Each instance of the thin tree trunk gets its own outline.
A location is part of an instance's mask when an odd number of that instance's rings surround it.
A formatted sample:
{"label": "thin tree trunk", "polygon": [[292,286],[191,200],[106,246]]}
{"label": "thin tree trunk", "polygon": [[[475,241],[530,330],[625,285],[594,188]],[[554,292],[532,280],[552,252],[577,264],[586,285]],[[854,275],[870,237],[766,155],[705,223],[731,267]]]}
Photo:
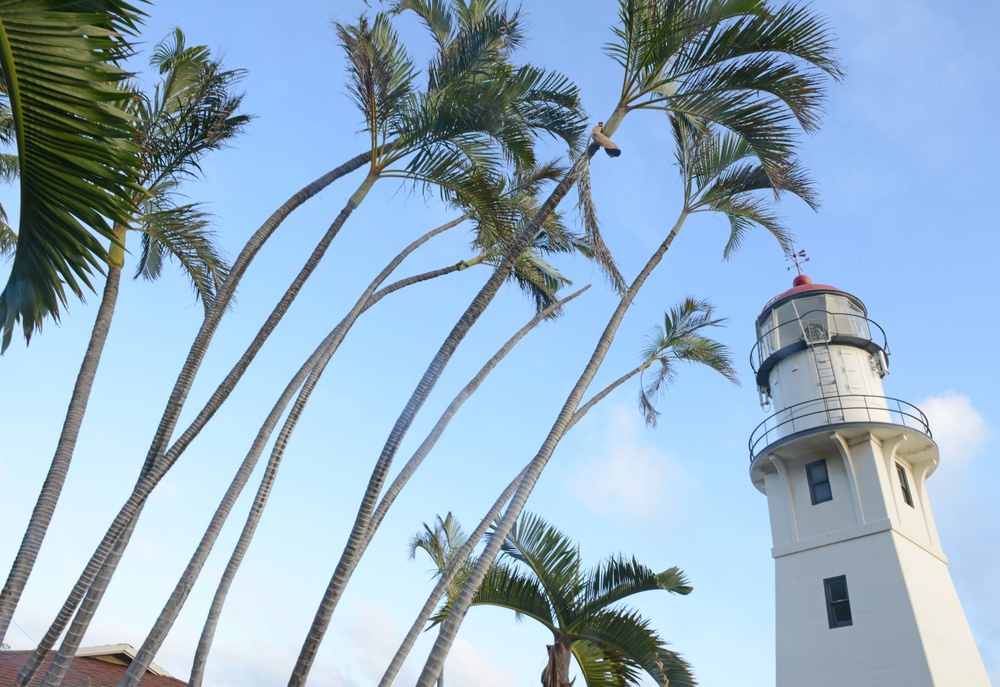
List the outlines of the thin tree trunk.
{"label": "thin tree trunk", "polygon": [[458,551],[432,591],[383,675],[378,687],[389,687],[393,681],[435,608],[458,572],[463,561],[467,559],[501,511],[503,507],[512,496],[527,472],[527,465],[501,494],[473,532]]}
{"label": "thin tree trunk", "polygon": [[143,473],[163,454],[175,428],[179,416],[209,344],[222,317],[228,309],[240,280],[260,250],[287,217],[296,209],[335,181],[371,162],[371,152],[367,150],[320,177],[298,191],[273,213],[249,239],[234,262],[227,277],[217,292],[215,300],[192,345],[161,418],[143,467]]}
{"label": "thin tree trunk", "polygon": [[0,596],[0,644],[3,641],[22,593],[32,570],[67,476],[95,377],[114,314],[120,283],[122,265],[111,261],[108,265],[107,277],[92,333],[75,384],[54,455],[19,548]]}
{"label": "thin tree trunk", "polygon": [[509,249],[503,260],[465,311],[436,354],[397,420],[376,463],[342,557],[348,563],[337,571],[316,614],[289,679],[288,687],[303,687],[335,608],[326,600],[338,597],[346,583],[343,573],[356,566],[365,534],[378,497],[393,459],[407,431],[438,380],[457,347],[484,311],[512,271],[514,263],[540,231],[544,222],[572,187],[579,172],[597,150],[597,146],[592,144],[559,183]]}
{"label": "thin tree trunk", "polygon": [[564,637],[556,640],[553,644],[546,647],[548,654],[548,662],[541,675],[541,687],[572,687],[569,678],[569,667],[572,654],[571,649],[572,642],[570,638]]}
{"label": "thin tree trunk", "polygon": [[467,582],[447,618],[444,622],[418,681],[418,687],[431,687],[442,669],[444,660],[457,634],[458,629],[487,571],[499,552],[500,548],[520,514],[536,482],[559,442],[565,434],[586,390],[607,354],[621,321],[639,290],[670,247],[688,214],[686,207],[669,234],[638,275],[612,315],[587,365],[571,392],[541,448],[529,465],[527,474],[511,500],[510,504],[490,541],[474,567]]}
{"label": "thin tree trunk", "polygon": [[386,490],[370,520],[362,554],[372,539],[386,513],[398,495],[443,434],[451,420],[465,402],[478,388],[489,374],[518,343],[525,336],[545,318],[589,289],[588,285],[561,300],[555,302],[539,313],[506,342],[458,394],[448,406],[431,431]]}
{"label": "thin tree trunk", "polygon": [[238,546],[230,561],[231,567],[235,558],[242,559],[266,502],[285,447],[311,393],[329,361],[359,316],[382,298],[371,294],[399,265],[407,256],[430,239],[468,219],[466,214],[423,235],[398,254],[382,271],[363,293],[347,316],[329,334],[295,375],[270,413],[225,495],[207,530],[154,626],[119,683],[119,687],[136,687],[171,628],[207,559],[231,509],[253,471],[266,443],[295,391],[305,383],[278,437]]}
{"label": "thin tree trunk", "polygon": [[[525,335],[547,316],[585,291],[588,286],[557,302],[537,314],[509,340],[483,367],[479,372],[463,389],[447,408],[430,433],[394,481],[367,524],[357,548],[357,554],[352,561],[347,559],[345,553],[340,559],[323,598],[322,605],[328,607],[332,615],[361,557],[372,540],[382,519],[396,497],[442,435],[450,421],[464,403],[478,388],[488,375]],[[334,582],[341,582],[336,587]]]}
{"label": "thin tree trunk", "polygon": [[[73,622],[45,675],[42,687],[58,687],[67,670],[116,567],[120,554],[112,555],[118,541],[127,542],[138,515],[147,497],[229,395],[257,351],[280,320],[304,283],[316,268],[333,239],[375,181],[370,173],[330,227],[265,323],[248,350],[219,387],[193,423],[170,449],[157,460],[160,449],[152,447],[133,492],[90,560],[60,612],[18,676],[18,683],[23,686],[28,683],[72,616]],[[233,274],[241,275],[250,260],[273,230],[264,233],[261,228],[248,244],[254,243],[258,235],[265,234],[252,251],[245,248],[223,285],[195,343],[171,397],[183,390],[179,403],[183,402],[205,350],[195,353],[199,341],[203,339],[206,346],[222,313],[218,312],[212,327],[205,329],[212,313],[228,304],[234,290]],[[172,432],[178,410],[172,414],[169,405],[160,424],[168,423]],[[246,254],[250,254],[238,273],[235,266]],[[349,165],[344,165],[325,176],[324,180]],[[197,359],[189,375],[185,373],[193,359]],[[161,441],[159,428],[154,443]],[[73,618],[73,613],[79,604],[80,608]],[[315,181],[307,190],[319,184]]]}
{"label": "thin tree trunk", "polygon": [[586,415],[589,410],[622,384],[641,372],[650,365],[647,361],[614,381],[593,397],[577,410],[567,424],[566,433],[580,420]]}

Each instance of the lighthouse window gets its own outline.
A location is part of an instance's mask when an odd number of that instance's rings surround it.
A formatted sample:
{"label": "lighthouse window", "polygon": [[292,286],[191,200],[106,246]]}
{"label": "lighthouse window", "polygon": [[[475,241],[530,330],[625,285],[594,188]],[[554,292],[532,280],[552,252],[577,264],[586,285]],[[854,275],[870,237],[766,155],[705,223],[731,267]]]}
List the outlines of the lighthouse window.
{"label": "lighthouse window", "polygon": [[911,507],[914,507],[914,504],[905,469],[901,464],[896,463],[896,467],[904,502]]}
{"label": "lighthouse window", "polygon": [[829,625],[830,629],[849,626],[853,624],[846,580],[846,575],[824,579],[824,584],[827,606]]}
{"label": "lighthouse window", "polygon": [[832,500],[832,492],[825,458],[808,464],[805,467],[812,505],[817,505],[817,504]]}

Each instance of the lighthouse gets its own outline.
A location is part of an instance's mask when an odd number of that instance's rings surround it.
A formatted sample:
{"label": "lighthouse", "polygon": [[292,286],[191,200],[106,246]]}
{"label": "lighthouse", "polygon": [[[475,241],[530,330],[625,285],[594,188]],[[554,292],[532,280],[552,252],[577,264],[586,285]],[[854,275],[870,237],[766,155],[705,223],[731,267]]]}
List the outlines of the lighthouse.
{"label": "lighthouse", "polygon": [[888,371],[888,348],[884,330],[870,318],[862,301],[833,286],[816,284],[800,273],[789,290],[768,301],[756,322],[758,340],[750,356],[762,405],[770,413],[749,438],[751,483],[768,498],[776,578],[777,687],[899,687],[991,687],[948,570],[924,484],[939,463],[939,452],[924,414],[915,405],[885,395],[882,382]]}

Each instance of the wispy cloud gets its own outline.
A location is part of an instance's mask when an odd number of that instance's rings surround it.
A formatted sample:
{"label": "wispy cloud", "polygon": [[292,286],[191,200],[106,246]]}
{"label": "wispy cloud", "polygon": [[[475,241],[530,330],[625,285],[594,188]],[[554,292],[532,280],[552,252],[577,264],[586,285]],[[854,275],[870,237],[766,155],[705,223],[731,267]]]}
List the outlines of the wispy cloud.
{"label": "wispy cloud", "polygon": [[603,515],[622,522],[644,519],[670,514],[671,493],[678,493],[691,485],[692,480],[684,471],[678,461],[661,450],[647,438],[639,414],[632,408],[618,405],[609,408],[599,426],[583,445],[591,447],[574,464],[579,466],[568,480],[568,489],[588,506]]}
{"label": "wispy cloud", "polygon": [[970,399],[964,395],[949,391],[941,395],[931,397],[921,401],[919,405],[927,415],[935,441],[939,444],[942,458],[942,466],[960,467],[968,464],[981,452],[990,433],[989,426],[980,413],[974,408]]}

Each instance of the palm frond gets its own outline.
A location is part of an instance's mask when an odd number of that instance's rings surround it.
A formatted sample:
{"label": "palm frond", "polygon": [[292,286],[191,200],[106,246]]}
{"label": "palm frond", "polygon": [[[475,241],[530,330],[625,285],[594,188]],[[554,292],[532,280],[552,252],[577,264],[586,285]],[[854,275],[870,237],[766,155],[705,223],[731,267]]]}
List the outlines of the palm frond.
{"label": "palm frond", "polygon": [[0,206],[0,257],[5,257],[13,255],[16,247],[17,237],[16,232],[8,225],[6,214]]}
{"label": "palm frond", "polygon": [[354,25],[333,24],[348,60],[349,96],[361,112],[364,119],[364,129],[370,133],[374,165],[379,147],[386,142],[390,131],[398,131],[399,106],[411,97],[416,73],[412,62],[385,14],[379,12],[373,21],[362,15]]}
{"label": "palm frond", "polygon": [[612,657],[619,666],[623,684],[638,684],[642,672],[647,672],[657,684],[664,685],[667,677],[671,686],[696,684],[688,666],[676,655],[666,649],[666,645],[652,628],[649,622],[636,612],[625,609],[609,609],[594,614],[579,632],[580,640],[600,647]]}
{"label": "palm frond", "polygon": [[[539,622],[552,631],[557,627],[547,595],[536,578],[501,563],[491,566],[473,600],[473,605],[488,605],[499,606],[513,610],[520,617],[529,617]],[[444,620],[451,608],[451,603],[447,603],[431,621],[435,624]]]}
{"label": "palm frond", "polygon": [[[561,625],[565,623],[582,590],[582,583],[580,579],[580,561],[577,549],[563,533],[533,514],[525,514],[519,519],[503,543],[501,551],[505,556],[526,566],[537,579],[551,606],[556,621]],[[492,536],[492,530],[487,536]]]}
{"label": "palm frond", "polygon": [[789,4],[771,9],[764,0],[620,0],[620,24],[615,30],[616,41],[605,47],[607,53],[624,68],[623,84],[619,110],[659,109],[708,122],[735,133],[751,146],[768,176],[778,176],[783,160],[794,151],[798,128],[811,132],[818,127],[828,77],[838,81],[844,74],[834,56],[828,23],[807,8]]}
{"label": "palm frond", "polygon": [[587,242],[592,258],[616,292],[622,295],[626,292],[627,286],[624,278],[621,274],[610,250],[605,243],[601,233],[598,215],[593,199],[589,165],[585,165],[582,169],[577,181],[578,201],[578,207],[585,229]]}
{"label": "palm frond", "polygon": [[[732,382],[738,384],[738,376],[732,364],[732,355],[727,347],[701,333],[703,329],[722,326],[726,320],[715,316],[714,307],[706,300],[699,300],[689,297],[665,313],[663,325],[657,325],[653,333],[648,336],[640,355],[645,365],[641,376],[640,407],[649,426],[655,426],[659,415],[653,402],[676,378],[675,361],[703,364],[718,372]],[[655,363],[652,379],[645,380],[645,372]]]}
{"label": "palm frond", "polygon": [[[685,203],[688,212],[722,212],[730,222],[730,234],[722,256],[727,259],[738,249],[749,230],[756,226],[762,227],[774,236],[784,250],[792,240],[782,218],[774,212],[771,201],[779,199],[785,192],[797,196],[815,210],[819,205],[813,184],[797,158],[789,156],[774,165],[770,172],[765,169],[752,145],[736,134],[719,130],[704,121],[674,117],[672,123],[676,146],[678,163],[685,189]],[[771,199],[760,195],[759,191],[769,191]]]}
{"label": "palm frond", "polygon": [[390,7],[391,13],[398,14],[408,10],[417,14],[420,19],[432,34],[440,49],[446,48],[453,34],[454,28],[452,17],[446,2],[442,0],[397,0]]}
{"label": "palm frond", "polygon": [[620,555],[608,559],[583,576],[587,581],[586,594],[580,612],[581,617],[588,615],[598,609],[609,607],[632,595],[647,591],[662,590],[687,596],[692,590],[685,576],[676,566],[658,574],[648,567],[638,562],[634,557],[630,559]]}
{"label": "palm frond", "polygon": [[208,217],[196,203],[176,206],[171,203],[159,204],[157,199],[152,199],[146,203],[146,208],[137,227],[142,234],[141,249],[135,276],[151,280],[159,276],[166,259],[176,259],[189,279],[196,294],[207,312],[214,302],[215,295],[228,274],[229,265],[216,246],[214,234],[208,227]]}
{"label": "palm frond", "polygon": [[58,321],[60,305],[67,303],[65,287],[81,298],[85,288],[92,288],[90,275],[104,264],[108,255],[97,236],[114,240],[110,222],[127,223],[138,188],[136,181],[140,150],[131,140],[133,120],[123,109],[131,94],[124,86],[127,75],[116,63],[132,52],[125,38],[133,33],[142,13],[122,0],[82,0],[62,3],[9,2],[0,8],[0,77],[9,102],[20,167],[20,215],[19,238],[9,280],[0,297],[0,324],[3,328],[2,350],[9,344],[14,326],[20,321],[26,340],[50,315]]}
{"label": "palm frond", "polygon": [[245,76],[245,70],[225,70],[218,61],[212,59],[207,46],[185,47],[185,38],[180,29],[175,29],[171,36],[158,43],[149,63],[163,75],[163,81],[157,84],[151,97],[141,93],[133,102],[138,117],[137,136],[143,150],[144,183],[153,187],[162,179],[176,179],[201,173],[200,162],[206,153],[225,147],[243,131],[251,119],[250,115],[237,113],[243,101],[243,94],[234,92],[234,88]]}

